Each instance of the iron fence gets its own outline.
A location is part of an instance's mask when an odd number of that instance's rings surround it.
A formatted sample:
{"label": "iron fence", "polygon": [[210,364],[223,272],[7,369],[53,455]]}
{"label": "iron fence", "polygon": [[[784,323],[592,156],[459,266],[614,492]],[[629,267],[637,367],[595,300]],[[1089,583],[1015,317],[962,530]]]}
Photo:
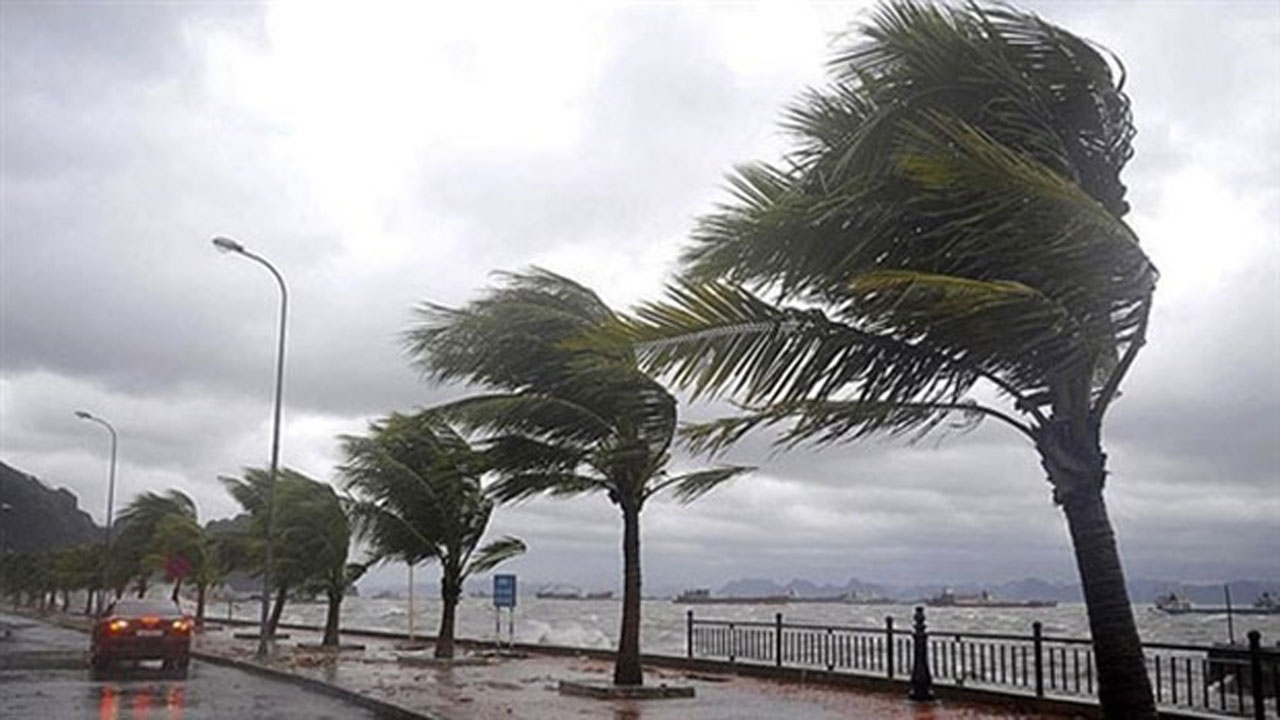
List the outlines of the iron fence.
{"label": "iron fence", "polygon": [[[1097,699],[1097,671],[1092,643],[1086,639],[1045,636],[1040,622],[1033,622],[1030,635],[925,630],[923,607],[916,609],[915,628],[895,628],[892,617],[886,617],[884,626],[843,626],[784,622],[782,613],[776,613],[773,621],[737,621],[695,618],[692,611],[687,612],[686,635],[687,656],[725,661],[911,679],[913,697],[930,697],[929,688],[914,687],[921,682],[976,687],[993,691],[1079,699]],[[1262,648],[1260,635],[1253,632],[1248,647],[1144,643],[1143,651],[1158,706],[1253,718],[1280,717],[1280,648]],[[923,643],[923,653],[916,653],[918,643]]]}

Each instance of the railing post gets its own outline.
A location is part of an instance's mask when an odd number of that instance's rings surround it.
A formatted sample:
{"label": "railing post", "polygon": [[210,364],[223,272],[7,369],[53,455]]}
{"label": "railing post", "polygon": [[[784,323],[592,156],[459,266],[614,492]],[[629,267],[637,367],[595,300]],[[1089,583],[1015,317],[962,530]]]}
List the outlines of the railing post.
{"label": "railing post", "polygon": [[736,661],[736,646],[735,625],[733,622],[729,622],[727,627],[728,629],[728,660],[730,664],[734,664]]}
{"label": "railing post", "polygon": [[913,622],[913,666],[911,676],[909,698],[914,701],[923,702],[935,700],[932,690],[932,675],[929,667],[928,650],[928,637],[925,614],[923,606],[917,606],[914,611]]}
{"label": "railing post", "polygon": [[1042,625],[1041,621],[1034,621],[1032,625],[1033,637],[1034,671],[1035,691],[1036,697],[1044,697],[1043,657],[1043,648]]}
{"label": "railing post", "polygon": [[694,625],[694,615],[693,610],[687,610],[686,615],[686,636],[687,658],[692,659],[694,656],[693,637]]}
{"label": "railing post", "polygon": [[886,658],[887,676],[890,680],[894,678],[894,633],[893,629],[894,623],[892,616],[886,616]]}
{"label": "railing post", "polygon": [[783,663],[783,616],[781,612],[777,612],[775,616],[775,666],[782,667]]}
{"label": "railing post", "polygon": [[1265,702],[1262,671],[1261,644],[1260,632],[1252,629],[1248,634],[1250,673],[1253,716],[1254,720],[1265,720]]}

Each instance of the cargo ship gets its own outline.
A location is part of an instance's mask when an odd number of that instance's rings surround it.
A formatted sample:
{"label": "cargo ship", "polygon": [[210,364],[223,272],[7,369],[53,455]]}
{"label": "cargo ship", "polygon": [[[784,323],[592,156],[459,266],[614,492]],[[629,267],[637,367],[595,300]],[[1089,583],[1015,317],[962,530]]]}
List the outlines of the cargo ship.
{"label": "cargo ship", "polygon": [[734,604],[738,605],[755,604],[775,605],[789,603],[793,598],[786,595],[754,596],[736,596],[716,597],[712,596],[709,589],[695,589],[684,591],[673,599],[674,604]]}
{"label": "cargo ship", "polygon": [[1016,601],[995,599],[985,590],[976,595],[967,595],[957,594],[947,588],[941,594],[924,600],[924,604],[931,607],[993,608],[1043,608],[1056,607],[1057,601],[1037,600]]}

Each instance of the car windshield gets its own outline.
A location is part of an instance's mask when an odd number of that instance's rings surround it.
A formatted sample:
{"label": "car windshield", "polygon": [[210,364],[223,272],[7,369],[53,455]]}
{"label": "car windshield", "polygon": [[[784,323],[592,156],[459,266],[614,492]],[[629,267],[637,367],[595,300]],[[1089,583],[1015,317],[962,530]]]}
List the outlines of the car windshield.
{"label": "car windshield", "polygon": [[124,617],[155,616],[165,616],[182,615],[181,611],[175,603],[165,600],[155,600],[141,599],[139,600],[122,600],[115,603],[111,611],[112,615]]}

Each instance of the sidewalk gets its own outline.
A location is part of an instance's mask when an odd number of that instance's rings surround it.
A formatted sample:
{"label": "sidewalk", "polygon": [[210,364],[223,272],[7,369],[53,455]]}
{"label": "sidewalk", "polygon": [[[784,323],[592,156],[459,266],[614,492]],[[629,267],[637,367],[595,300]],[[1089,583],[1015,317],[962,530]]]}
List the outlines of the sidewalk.
{"label": "sidewalk", "polygon": [[[900,696],[779,682],[742,677],[646,667],[646,683],[690,685],[696,689],[696,698],[651,700],[596,700],[558,694],[559,680],[609,680],[613,663],[591,658],[530,654],[526,657],[493,657],[459,648],[460,664],[450,665],[431,664],[430,649],[415,652],[397,651],[392,640],[344,634],[341,642],[365,645],[365,649],[337,653],[299,649],[299,643],[319,643],[319,632],[290,629],[290,639],[279,641],[269,667],[321,681],[413,711],[452,720],[559,720],[563,718],[608,718],[612,720],[843,720],[854,718],[945,720],[1001,718],[1049,718],[1054,716],[1021,714],[1008,709],[946,701],[916,706]],[[244,662],[252,662],[257,641],[234,639],[235,625],[209,631],[197,640],[196,650]],[[427,665],[408,665],[398,661],[403,655]]]}

